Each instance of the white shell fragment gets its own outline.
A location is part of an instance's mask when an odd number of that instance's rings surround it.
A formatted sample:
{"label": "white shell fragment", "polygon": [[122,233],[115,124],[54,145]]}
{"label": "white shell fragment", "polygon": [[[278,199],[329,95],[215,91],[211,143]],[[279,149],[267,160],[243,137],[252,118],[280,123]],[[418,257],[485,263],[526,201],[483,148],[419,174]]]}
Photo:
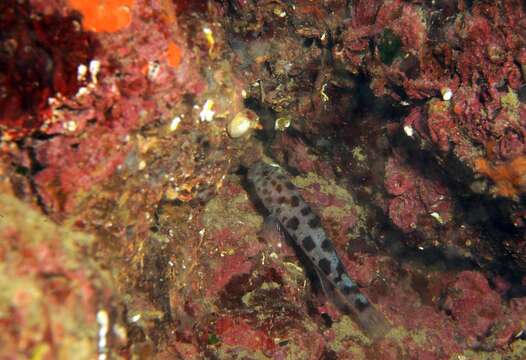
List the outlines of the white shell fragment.
{"label": "white shell fragment", "polygon": [[445,222],[441,216],[438,212],[431,212],[430,215],[432,217],[440,224],[443,225]]}
{"label": "white shell fragment", "polygon": [[170,124],[170,131],[176,131],[181,121],[181,117],[179,116],[177,116],[173,118]]}
{"label": "white shell fragment", "polygon": [[249,110],[244,110],[237,113],[229,122],[226,129],[228,134],[231,138],[238,138],[246,134],[249,130],[258,126],[258,116],[253,112]]}
{"label": "white shell fragment", "polygon": [[441,91],[442,99],[445,101],[449,101],[452,97],[453,93],[451,89],[448,87],[443,87],[442,89],[441,87]]}
{"label": "white shell fragment", "polygon": [[414,132],[413,128],[409,125],[405,125],[403,128],[404,131],[407,136],[412,137],[413,137],[414,133]]}
{"label": "white shell fragment", "polygon": [[209,99],[208,99],[203,106],[203,108],[199,115],[202,122],[209,122],[213,120],[215,113],[212,109],[214,105],[214,101]]}
{"label": "white shell fragment", "polygon": [[281,116],[283,117],[278,117],[275,122],[275,130],[279,131],[283,131],[287,129],[291,124],[291,117],[289,116]]}

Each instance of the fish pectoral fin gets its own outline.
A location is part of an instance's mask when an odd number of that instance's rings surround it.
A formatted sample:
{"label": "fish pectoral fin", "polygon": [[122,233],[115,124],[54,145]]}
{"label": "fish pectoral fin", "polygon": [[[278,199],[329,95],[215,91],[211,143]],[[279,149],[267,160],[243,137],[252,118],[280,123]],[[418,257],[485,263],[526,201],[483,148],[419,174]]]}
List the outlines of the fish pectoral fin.
{"label": "fish pectoral fin", "polygon": [[258,237],[265,241],[277,251],[279,250],[283,243],[287,243],[287,237],[285,232],[283,228],[277,219],[272,216],[267,216],[264,221],[263,225],[257,234]]}
{"label": "fish pectoral fin", "polygon": [[318,268],[314,266],[315,271],[325,295],[328,299],[330,301],[341,311],[349,315],[348,306],[346,306],[347,300],[335,287],[327,278]]}

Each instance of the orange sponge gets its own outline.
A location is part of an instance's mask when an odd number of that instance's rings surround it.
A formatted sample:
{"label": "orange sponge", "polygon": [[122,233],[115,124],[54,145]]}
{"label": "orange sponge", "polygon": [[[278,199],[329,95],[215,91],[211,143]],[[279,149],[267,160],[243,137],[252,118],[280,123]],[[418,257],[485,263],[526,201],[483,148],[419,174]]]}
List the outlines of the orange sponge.
{"label": "orange sponge", "polygon": [[491,178],[495,185],[495,193],[499,195],[512,198],[526,190],[526,156],[519,156],[508,162],[494,166],[488,163],[487,159],[480,158],[475,160],[474,164],[477,171]]}
{"label": "orange sponge", "polygon": [[91,1],[81,0],[68,0],[69,5],[74,9],[80,12],[83,16],[83,24],[85,29],[96,32],[115,32],[128,26],[131,22],[131,7],[133,4],[134,0],[95,0]]}

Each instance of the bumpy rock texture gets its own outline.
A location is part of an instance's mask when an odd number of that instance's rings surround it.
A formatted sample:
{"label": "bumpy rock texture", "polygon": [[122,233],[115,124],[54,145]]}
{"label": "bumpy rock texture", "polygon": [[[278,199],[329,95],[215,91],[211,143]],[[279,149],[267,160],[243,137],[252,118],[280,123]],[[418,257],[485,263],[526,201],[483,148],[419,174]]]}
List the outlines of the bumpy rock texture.
{"label": "bumpy rock texture", "polygon": [[[1,319],[3,348],[12,358],[83,357],[214,359],[373,359],[526,358],[526,298],[526,132],[526,8],[522,1],[369,1],[135,0],[87,1],[66,0],[7,0],[0,4],[0,184],[0,233]],[[315,279],[281,235],[264,227],[264,216],[244,178],[244,168],[262,158],[275,160],[292,172],[294,184],[317,213],[352,278],[393,325],[385,338],[373,344],[349,317],[341,315],[325,298]],[[236,139],[230,138],[226,130],[237,118]],[[246,124],[239,114],[252,114]]]}

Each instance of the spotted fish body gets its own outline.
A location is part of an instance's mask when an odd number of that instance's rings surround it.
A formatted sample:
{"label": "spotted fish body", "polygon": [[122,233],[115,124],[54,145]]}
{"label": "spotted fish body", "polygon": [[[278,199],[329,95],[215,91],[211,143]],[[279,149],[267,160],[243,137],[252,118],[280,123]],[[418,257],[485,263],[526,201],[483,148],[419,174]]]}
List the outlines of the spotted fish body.
{"label": "spotted fish body", "polygon": [[304,200],[283,169],[277,166],[273,166],[260,161],[253,165],[248,172],[248,179],[265,208],[270,212],[270,216],[278,221],[288,234],[310,260],[315,268],[325,291],[342,311],[352,313],[370,337],[376,338],[381,337],[389,327],[384,317],[359,290],[357,284],[351,279],[322,226],[319,218]]}

